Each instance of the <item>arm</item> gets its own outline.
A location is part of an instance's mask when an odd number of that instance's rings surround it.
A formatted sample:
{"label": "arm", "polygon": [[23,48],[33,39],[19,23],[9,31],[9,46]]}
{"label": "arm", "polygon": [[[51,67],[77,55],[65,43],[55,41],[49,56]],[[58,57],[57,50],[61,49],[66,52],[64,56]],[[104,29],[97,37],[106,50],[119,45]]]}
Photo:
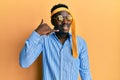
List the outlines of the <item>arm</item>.
{"label": "arm", "polygon": [[48,35],[52,32],[58,32],[58,30],[54,30],[49,27],[48,24],[44,23],[43,22],[43,18],[40,24],[37,28],[31,35],[25,43],[25,45],[21,51],[19,59],[19,64],[20,62],[21,67],[26,68],[30,66],[37,58],[39,56],[43,49],[44,43],[44,38],[45,36],[43,35]]}
{"label": "arm", "polygon": [[86,43],[83,39],[82,43],[82,47],[81,52],[79,57],[80,61],[80,65],[79,69],[80,75],[82,80],[92,80],[90,72],[89,63],[88,52]]}
{"label": "arm", "polygon": [[43,49],[43,44],[44,40],[43,42],[43,36],[41,36],[36,32],[34,31],[30,36],[28,39],[28,40],[25,41],[25,44],[22,50],[21,49],[19,60],[20,58],[19,62],[21,66],[21,67],[26,68],[30,66],[37,58],[39,56]]}

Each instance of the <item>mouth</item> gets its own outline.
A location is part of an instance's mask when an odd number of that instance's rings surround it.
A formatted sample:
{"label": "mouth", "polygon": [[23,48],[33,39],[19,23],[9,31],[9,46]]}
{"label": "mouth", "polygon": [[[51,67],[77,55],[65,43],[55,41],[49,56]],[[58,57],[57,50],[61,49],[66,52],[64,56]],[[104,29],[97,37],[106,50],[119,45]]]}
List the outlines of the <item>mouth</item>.
{"label": "mouth", "polygon": [[68,25],[64,25],[63,28],[64,31],[68,31],[69,27],[68,29]]}
{"label": "mouth", "polygon": [[69,24],[65,24],[61,25],[58,27],[55,28],[59,30],[59,33],[63,33],[61,34],[65,33],[65,34],[69,32],[70,26]]}
{"label": "mouth", "polygon": [[69,25],[65,24],[63,25],[62,26],[63,32],[68,32],[69,30]]}

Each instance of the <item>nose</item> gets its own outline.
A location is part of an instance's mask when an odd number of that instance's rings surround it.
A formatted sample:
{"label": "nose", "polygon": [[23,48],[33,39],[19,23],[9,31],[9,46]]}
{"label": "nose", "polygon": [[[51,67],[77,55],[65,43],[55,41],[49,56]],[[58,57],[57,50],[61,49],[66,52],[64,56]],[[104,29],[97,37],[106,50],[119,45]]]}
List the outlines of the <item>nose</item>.
{"label": "nose", "polygon": [[67,19],[65,18],[64,18],[62,23],[66,24],[67,23]]}

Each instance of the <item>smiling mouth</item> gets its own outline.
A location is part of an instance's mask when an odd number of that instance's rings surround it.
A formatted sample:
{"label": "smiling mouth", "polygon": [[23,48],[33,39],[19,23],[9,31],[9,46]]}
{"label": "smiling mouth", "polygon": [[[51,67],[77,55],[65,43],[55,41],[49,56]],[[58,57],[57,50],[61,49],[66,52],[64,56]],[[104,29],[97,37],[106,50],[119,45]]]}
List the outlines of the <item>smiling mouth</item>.
{"label": "smiling mouth", "polygon": [[62,24],[64,25],[60,25],[59,28],[57,27],[56,29],[59,29],[59,33],[68,33],[69,31],[70,26],[67,24]]}
{"label": "smiling mouth", "polygon": [[63,33],[68,33],[69,31],[68,26],[63,26],[63,28],[58,32]]}
{"label": "smiling mouth", "polygon": [[64,25],[63,28],[64,30],[68,30],[68,25]]}

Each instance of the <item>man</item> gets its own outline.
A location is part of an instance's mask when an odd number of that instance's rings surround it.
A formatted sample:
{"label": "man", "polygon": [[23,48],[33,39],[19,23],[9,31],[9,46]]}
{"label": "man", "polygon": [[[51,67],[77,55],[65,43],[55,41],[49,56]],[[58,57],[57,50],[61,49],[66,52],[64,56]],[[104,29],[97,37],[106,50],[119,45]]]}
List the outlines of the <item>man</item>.
{"label": "man", "polygon": [[[43,20],[41,22],[37,29],[35,29],[31,35],[25,43],[25,45],[22,50],[20,54],[20,63],[21,67],[26,68],[30,66],[38,57],[42,52],[43,56],[42,54],[43,72],[43,80],[78,80],[78,75],[80,72],[81,78],[83,80],[92,80],[91,77],[89,66],[89,62],[88,57],[87,47],[85,42],[82,38],[75,35],[75,25],[74,21],[75,21],[72,15],[69,10],[67,5],[63,4],[58,4],[54,6],[53,7],[51,10],[51,22],[54,26],[54,29],[52,29],[46,24],[48,23],[44,23]],[[72,31],[72,34],[69,33],[70,27]]]}

